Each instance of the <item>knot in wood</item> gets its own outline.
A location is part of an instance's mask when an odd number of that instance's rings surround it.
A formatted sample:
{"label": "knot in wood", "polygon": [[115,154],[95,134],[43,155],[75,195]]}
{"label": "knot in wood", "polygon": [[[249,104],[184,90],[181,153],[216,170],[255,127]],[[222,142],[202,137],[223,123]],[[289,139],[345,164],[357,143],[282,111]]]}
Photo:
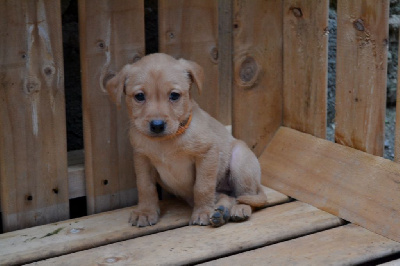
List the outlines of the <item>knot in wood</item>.
{"label": "knot in wood", "polygon": [[364,31],[365,29],[364,23],[362,19],[358,19],[354,21],[353,24],[354,28],[359,31]]}
{"label": "knot in wood", "polygon": [[210,52],[211,58],[214,63],[217,63],[219,57],[218,50],[216,47],[213,47]]}
{"label": "knot in wood", "polygon": [[257,64],[256,60],[252,57],[246,57],[241,64],[239,72],[239,76],[241,81],[242,81],[244,86],[251,86],[255,81],[257,77],[259,70],[258,64]]}
{"label": "knot in wood", "polygon": [[294,8],[291,8],[292,12],[295,17],[301,17],[303,16],[301,8],[296,7],[292,7]]}
{"label": "knot in wood", "polygon": [[39,92],[41,87],[41,83],[38,79],[34,77],[29,77],[25,84],[25,93],[30,94],[34,93]]}

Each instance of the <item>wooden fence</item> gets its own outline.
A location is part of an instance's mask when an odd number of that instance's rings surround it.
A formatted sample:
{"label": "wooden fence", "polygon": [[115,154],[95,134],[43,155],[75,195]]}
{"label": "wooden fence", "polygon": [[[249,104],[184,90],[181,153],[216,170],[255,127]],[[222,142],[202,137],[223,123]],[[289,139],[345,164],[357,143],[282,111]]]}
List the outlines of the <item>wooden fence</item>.
{"label": "wooden fence", "polygon": [[[0,2],[0,199],[4,232],[66,219],[69,215],[69,198],[86,195],[89,215],[135,204],[137,197],[131,147],[128,140],[128,122],[125,109],[119,110],[109,101],[104,85],[108,77],[119,70],[125,64],[134,62],[145,55],[144,0],[79,0],[79,20],[85,153],[85,166],[67,166],[67,160],[60,2],[52,0],[15,0]],[[193,92],[195,98],[205,110],[225,124],[232,125],[233,134],[247,143],[260,156],[279,128],[284,126],[322,138],[326,138],[327,88],[328,0],[251,0],[160,0],[158,5],[159,23],[159,51],[192,60],[204,66],[206,79],[203,94]],[[383,155],[388,35],[389,0],[344,0],[338,2],[337,73],[335,142],[378,156]],[[400,152],[397,148],[396,157],[398,162]],[[397,122],[398,136],[400,128]]]}

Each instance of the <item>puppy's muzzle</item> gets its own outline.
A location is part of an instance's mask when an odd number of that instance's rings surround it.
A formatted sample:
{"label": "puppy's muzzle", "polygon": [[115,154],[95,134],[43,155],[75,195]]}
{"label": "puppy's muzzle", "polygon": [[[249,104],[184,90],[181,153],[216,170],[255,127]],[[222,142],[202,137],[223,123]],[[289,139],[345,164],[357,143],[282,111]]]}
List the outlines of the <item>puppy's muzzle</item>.
{"label": "puppy's muzzle", "polygon": [[152,120],[150,123],[150,130],[152,133],[159,134],[164,132],[166,124],[166,122],[162,120]]}

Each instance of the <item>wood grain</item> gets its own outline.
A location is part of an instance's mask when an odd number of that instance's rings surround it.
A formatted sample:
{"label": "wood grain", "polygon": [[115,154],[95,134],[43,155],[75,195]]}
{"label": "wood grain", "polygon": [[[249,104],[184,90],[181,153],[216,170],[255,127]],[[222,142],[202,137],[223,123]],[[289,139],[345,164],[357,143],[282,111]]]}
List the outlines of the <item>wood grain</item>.
{"label": "wood grain", "polygon": [[[397,107],[396,109],[396,113],[395,132],[395,144],[394,150],[395,152],[394,157],[394,161],[398,163],[400,163],[400,107]],[[396,102],[399,102],[400,104],[400,82],[397,82],[397,93]],[[400,60],[398,63],[398,71],[397,73],[399,78],[400,76]],[[399,49],[400,47],[400,41],[399,43]],[[400,50],[400,49],[398,50],[399,52]],[[400,36],[400,31],[399,34]]]}
{"label": "wood grain", "polygon": [[176,58],[183,58],[194,61],[203,67],[205,76],[205,80],[201,94],[194,87],[191,93],[194,98],[205,111],[215,118],[224,123],[229,121],[230,112],[225,112],[229,107],[229,99],[221,98],[221,95],[228,95],[231,93],[220,91],[228,88],[219,88],[219,50],[224,48],[218,47],[218,1],[210,0],[196,1],[198,0],[160,0],[158,12],[159,14],[159,43],[160,52],[166,53]]}
{"label": "wood grain", "polygon": [[235,0],[234,5],[234,41],[234,73],[232,123],[234,136],[245,141],[250,148],[259,156],[282,123],[282,112],[283,60],[282,14],[283,2],[278,0],[264,1],[259,0],[249,1]]}
{"label": "wood grain", "polygon": [[267,186],[340,217],[393,240],[400,242],[400,199],[399,195],[400,185],[400,165],[391,161],[321,139],[287,128],[282,127],[277,133],[274,138],[260,158],[260,163],[264,174],[262,182]]}
{"label": "wood grain", "polygon": [[36,264],[39,265],[61,265],[66,263],[75,265],[105,263],[113,261],[127,265],[161,265],[175,265],[192,264],[233,253],[271,244],[295,237],[340,225],[341,219],[319,210],[309,205],[299,202],[293,202],[261,210],[253,214],[249,221],[241,223],[229,223],[217,229],[211,227],[191,226],[181,228],[113,244],[51,259]]}
{"label": "wood grain", "polygon": [[328,38],[328,18],[329,0],[323,0],[311,1],[307,0],[284,0],[283,36],[283,44],[284,48],[283,65],[283,124],[288,127],[326,139],[327,90],[327,68],[328,50],[327,46]]}
{"label": "wood grain", "polygon": [[61,18],[59,1],[46,0],[40,1],[17,0],[17,1],[0,1],[0,122],[0,190],[2,217],[4,232],[66,219],[69,215],[67,168],[66,134],[63,63],[62,52]]}
{"label": "wood grain", "polygon": [[79,1],[79,11],[81,54],[83,111],[85,151],[85,169],[88,209],[89,214],[95,213],[132,205],[137,201],[135,178],[132,159],[132,149],[128,137],[129,124],[125,106],[118,110],[110,100],[105,90],[104,85],[109,75],[117,72],[126,64],[137,60],[144,55],[144,7],[143,0],[89,1]]}
{"label": "wood grain", "polygon": [[371,232],[361,227],[351,224],[328,230],[289,241],[243,253],[207,263],[203,265],[309,265],[357,265],[395,254],[400,252],[400,243],[391,240]]}
{"label": "wood grain", "polygon": [[[181,201],[176,200],[164,200],[160,202],[161,216],[160,220],[155,226],[142,228],[133,227],[129,225],[128,221],[132,208],[121,209],[71,220],[64,221],[59,223],[26,229],[0,235],[0,265],[15,264],[20,264],[70,253],[133,238],[188,225],[191,214],[191,208]],[[290,201],[288,197],[271,189],[264,188],[270,206]]]}
{"label": "wood grain", "polygon": [[382,156],[384,145],[384,135],[387,64],[389,0],[356,0],[352,1],[338,1],[337,53],[336,88],[336,117],[335,142],[355,148],[372,154]]}

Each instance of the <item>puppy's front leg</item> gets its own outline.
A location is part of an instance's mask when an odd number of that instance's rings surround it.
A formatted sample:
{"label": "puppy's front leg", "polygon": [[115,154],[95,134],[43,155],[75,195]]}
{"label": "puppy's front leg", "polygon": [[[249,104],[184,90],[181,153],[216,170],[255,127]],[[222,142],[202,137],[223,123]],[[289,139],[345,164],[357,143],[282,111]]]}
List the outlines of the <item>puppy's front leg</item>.
{"label": "puppy's front leg", "polygon": [[194,188],[194,207],[191,219],[189,224],[196,225],[207,225],[210,223],[209,220],[214,210],[216,187],[217,178],[219,161],[218,154],[218,150],[210,149],[206,154],[196,159],[196,178]]}
{"label": "puppy's front leg", "polygon": [[156,170],[151,164],[148,158],[140,154],[134,153],[134,163],[137,181],[137,187],[139,196],[139,200],[138,207],[132,211],[129,221],[133,226],[135,225],[141,227],[154,225],[158,222],[160,210],[159,210],[157,189],[156,188]]}

